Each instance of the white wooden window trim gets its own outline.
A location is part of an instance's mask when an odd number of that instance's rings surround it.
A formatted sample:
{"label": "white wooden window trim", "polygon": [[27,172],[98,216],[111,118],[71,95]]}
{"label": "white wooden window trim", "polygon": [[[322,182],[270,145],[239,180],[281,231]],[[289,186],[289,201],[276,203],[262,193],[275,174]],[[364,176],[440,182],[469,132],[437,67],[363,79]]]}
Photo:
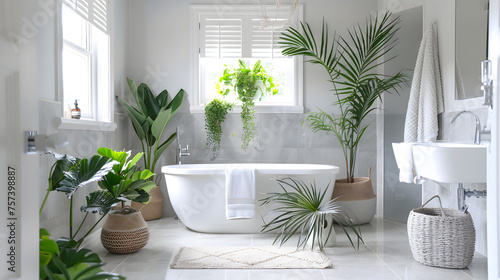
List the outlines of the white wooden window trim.
{"label": "white wooden window trim", "polygon": [[[62,117],[56,119],[56,125],[58,129],[85,130],[115,131],[117,126],[114,122],[114,105],[113,90],[114,84],[112,78],[114,61],[111,52],[114,44],[113,37],[113,27],[109,24],[113,18],[113,5],[112,1],[106,0],[64,0],[64,2],[57,2],[56,9],[56,30],[57,64],[57,75],[56,79],[57,95],[58,102],[61,102],[61,114],[63,117],[65,112],[63,85],[62,52],[64,41],[62,33],[62,6],[67,5],[89,21],[93,25],[98,28],[109,36],[108,52],[109,60],[108,83],[108,96],[104,96],[96,94],[97,98],[94,99],[95,120],[83,119],[69,119]],[[96,63],[92,63],[92,68],[93,75],[96,75]],[[97,108],[97,102],[107,104]],[[96,91],[98,87],[95,82],[92,90]]]}
{"label": "white wooden window trim", "polygon": [[[192,56],[191,61],[191,78],[190,113],[204,113],[204,106],[201,102],[200,97],[200,71],[199,67],[200,63],[200,57],[215,57],[212,48],[207,52],[206,46],[204,45],[206,32],[205,25],[200,22],[212,18],[220,17],[221,21],[232,19],[237,20],[241,20],[242,24],[241,47],[241,56],[238,58],[253,58],[252,50],[260,50],[264,48],[252,48],[252,44],[260,43],[250,37],[255,34],[255,30],[249,31],[243,29],[256,29],[256,24],[244,23],[245,21],[249,22],[261,15],[259,10],[252,5],[191,5],[191,13],[190,17],[191,31],[191,43],[190,48]],[[301,56],[294,56],[293,61],[294,66],[293,83],[294,95],[292,99],[292,104],[256,104],[255,109],[257,113],[272,113],[276,112],[285,113],[303,113],[303,60]],[[282,31],[276,32],[273,34],[274,40],[268,58],[273,58],[282,57],[276,41]],[[219,44],[218,58],[227,58],[238,57],[229,52],[224,52],[224,49],[229,50],[236,48],[225,45],[221,51]],[[303,7],[301,6],[297,10],[298,16],[298,20],[303,21]],[[237,108],[232,113],[237,113],[241,110]],[[261,56],[258,58],[267,58]]]}

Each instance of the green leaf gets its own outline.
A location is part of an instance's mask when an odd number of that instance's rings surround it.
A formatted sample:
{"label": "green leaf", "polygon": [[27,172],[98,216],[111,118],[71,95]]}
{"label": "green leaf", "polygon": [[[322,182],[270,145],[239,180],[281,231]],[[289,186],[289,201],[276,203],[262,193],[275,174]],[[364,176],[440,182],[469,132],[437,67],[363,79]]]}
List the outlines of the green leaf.
{"label": "green leaf", "polygon": [[40,240],[40,252],[42,253],[53,254],[51,253],[59,254],[59,248],[56,242],[53,240],[47,238],[43,238],[41,239]]}
{"label": "green leaf", "polygon": [[110,191],[112,191],[114,186],[118,185],[121,181],[125,179],[126,178],[122,175],[117,174],[110,172],[99,181],[98,184],[101,188]]}
{"label": "green leaf", "polygon": [[166,149],[176,138],[177,133],[173,133],[169,138],[160,145],[159,145],[157,149],[155,149],[153,157],[153,166],[157,165],[156,164],[156,163]]}
{"label": "green leaf", "polygon": [[121,201],[116,198],[122,193],[120,192],[113,193],[108,191],[96,191],[89,194],[86,198],[86,204],[81,206],[81,212],[99,213],[99,215],[104,215],[108,213],[114,206]]}
{"label": "green leaf", "polygon": [[139,96],[142,96],[145,105],[147,109],[147,116],[152,118],[153,120],[156,119],[160,110],[160,107],[152,92],[148,86],[143,83],[139,85],[138,90]]}
{"label": "green leaf", "polygon": [[118,162],[118,164],[114,166],[113,167],[114,172],[118,174],[121,173],[125,165],[127,160],[130,155],[130,150],[129,152],[121,151],[123,152],[118,152],[108,148],[102,147],[97,150],[98,154],[102,156],[110,158]]}
{"label": "green leaf", "polygon": [[49,177],[49,184],[48,191],[52,191],[59,187],[60,187],[60,183],[65,177],[65,173],[71,170],[76,164],[79,160],[71,157],[64,157],[56,161],[52,167],[52,173]]}
{"label": "green leaf", "polygon": [[167,104],[168,106],[168,99],[169,95],[167,90],[165,88],[157,97],[156,95],[156,100],[161,109],[166,108]]}
{"label": "green leaf", "polygon": [[139,180],[128,184],[128,189],[124,194],[124,196],[133,201],[140,203],[147,203],[149,200],[149,192],[152,188],[156,187],[155,183],[151,181]]}
{"label": "green leaf", "polygon": [[167,109],[159,114],[157,118],[154,121],[151,128],[152,134],[156,139],[160,139],[163,132],[166,126],[170,119],[171,115],[171,109]]}
{"label": "green leaf", "polygon": [[166,109],[171,109],[172,114],[176,114],[175,113],[181,105],[184,98],[185,92],[183,89],[181,89],[167,106]]}
{"label": "green leaf", "polygon": [[82,242],[71,239],[69,239],[64,237],[60,237],[56,242],[58,245],[60,251],[61,251],[65,248],[77,248],[82,244],[80,243]]}
{"label": "green leaf", "polygon": [[52,258],[52,253],[40,252],[39,259],[39,275],[40,279],[44,279],[48,276],[47,275],[44,268],[49,264]]}
{"label": "green leaf", "polygon": [[133,201],[138,203],[145,204],[149,203],[150,197],[150,195],[146,192],[142,190],[141,190],[134,192],[130,192],[130,194],[127,194],[127,198]]}
{"label": "green leaf", "polygon": [[132,160],[129,161],[127,165],[127,169],[129,169],[133,167],[142,157],[145,154],[143,153],[137,153]]}
{"label": "green leaf", "polygon": [[129,87],[131,91],[135,101],[139,109],[138,112],[139,112],[143,115],[146,116],[148,115],[148,111],[146,106],[144,103],[144,99],[134,82],[131,79],[127,78],[127,81],[129,85]]}
{"label": "green leaf", "polygon": [[82,266],[77,269],[74,270],[76,271],[71,271],[72,274],[77,274],[74,276],[74,280],[104,280],[127,279],[124,277],[114,273],[105,272],[100,268],[105,264],[103,263],[99,263],[101,264],[97,264],[90,266]]}
{"label": "green leaf", "polygon": [[132,181],[142,180],[146,180],[155,175],[154,173],[149,170],[145,169],[146,170],[139,171],[134,173],[131,179],[132,179]]}
{"label": "green leaf", "polygon": [[57,270],[54,270],[60,272],[64,275],[61,276],[53,273],[53,271],[49,270],[47,265],[46,267],[45,265],[45,272],[49,277],[49,279],[59,280],[60,279],[71,279],[71,278],[68,271],[66,266],[57,255],[53,255],[52,257],[52,261],[51,262]]}
{"label": "green leaf", "polygon": [[77,189],[85,185],[99,180],[106,175],[112,170],[113,166],[119,162],[114,161],[110,158],[96,155],[89,160],[87,159],[81,159],[78,163],[73,169],[65,173],[64,179],[60,182],[59,187],[55,190],[66,193],[69,199],[74,193]]}
{"label": "green leaf", "polygon": [[66,266],[68,268],[80,263],[101,263],[102,261],[98,255],[90,250],[85,248],[80,249],[72,248],[63,249],[60,255],[60,259]]}
{"label": "green leaf", "polygon": [[135,108],[131,106],[124,100],[120,97],[116,96],[117,100],[124,108],[126,112],[129,116],[133,125],[135,131],[138,137],[141,141],[144,140],[145,136],[145,130],[144,125],[146,122],[146,116]]}

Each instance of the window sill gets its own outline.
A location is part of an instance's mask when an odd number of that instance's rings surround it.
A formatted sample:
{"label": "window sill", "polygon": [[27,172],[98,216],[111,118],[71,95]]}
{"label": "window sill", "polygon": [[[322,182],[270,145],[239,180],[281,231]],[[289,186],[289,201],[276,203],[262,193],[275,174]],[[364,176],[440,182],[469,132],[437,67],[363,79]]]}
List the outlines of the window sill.
{"label": "window sill", "polygon": [[[257,114],[260,113],[300,113],[300,114],[304,113],[304,108],[303,106],[293,105],[288,106],[282,105],[261,105],[259,106],[255,106],[255,111]],[[205,106],[201,105],[203,106],[190,106],[190,113],[204,113],[205,111]],[[241,106],[237,106],[229,113],[241,113]]]}
{"label": "window sill", "polygon": [[105,122],[89,120],[81,119],[70,119],[61,117],[56,119],[56,125],[58,129],[79,130],[94,131],[98,131],[111,132],[115,131],[117,127],[116,123]]}

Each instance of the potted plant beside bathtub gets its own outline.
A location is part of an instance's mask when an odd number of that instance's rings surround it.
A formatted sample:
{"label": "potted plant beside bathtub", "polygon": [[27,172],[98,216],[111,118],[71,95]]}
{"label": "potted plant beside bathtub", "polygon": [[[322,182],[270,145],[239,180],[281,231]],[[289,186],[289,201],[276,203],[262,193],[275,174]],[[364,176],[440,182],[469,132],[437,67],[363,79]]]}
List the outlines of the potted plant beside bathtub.
{"label": "potted plant beside bathtub", "polygon": [[[329,200],[330,198],[325,196],[330,185],[326,186],[323,191],[319,190],[314,182],[308,185],[301,180],[296,178],[283,178],[281,179],[275,179],[283,191],[279,193],[269,193],[268,196],[260,200],[263,206],[267,205],[276,216],[263,226],[262,233],[274,232],[278,233],[272,245],[279,243],[280,246],[287,242],[293,236],[298,233],[299,237],[297,243],[297,248],[305,248],[308,243],[312,250],[317,245],[322,252],[325,247],[334,245],[336,237],[333,222],[337,222],[340,226],[355,250],[359,250],[360,243],[364,243],[361,234],[360,228],[355,226],[355,218],[349,216],[336,199]],[[349,233],[348,229],[354,233],[356,239],[354,242]],[[329,201],[324,203],[325,198]]]}
{"label": "potted plant beside bathtub", "polygon": [[[183,89],[179,90],[175,97],[170,98],[168,91],[164,90],[155,97],[149,87],[145,83],[141,83],[138,88],[133,80],[126,78],[137,107],[132,106],[119,96],[116,96],[118,102],[123,106],[131,121],[135,132],[140,141],[144,156],[144,168],[155,172],[157,162],[169,145],[176,139],[177,133],[172,133],[165,141],[161,142],[166,128],[169,122],[175,114],[181,105],[184,98],[185,93]],[[159,185],[151,191],[151,202],[145,206],[132,201],[132,208],[139,208],[146,221],[161,218],[162,214],[163,198]],[[153,180],[152,176],[149,180]]]}
{"label": "potted plant beside bathtub", "polygon": [[109,172],[116,163],[109,158],[96,155],[88,159],[80,159],[67,155],[52,154],[57,158],[50,170],[48,178],[48,187],[42,204],[39,211],[39,215],[42,216],[43,210],[50,194],[56,191],[66,193],[70,206],[70,211],[60,214],[67,214],[69,219],[68,228],[68,237],[61,237],[56,240],[51,239],[49,231],[40,227],[39,244],[39,279],[71,279],[91,279],[124,279],[126,278],[112,273],[105,272],[100,268],[105,265],[97,254],[88,249],[81,246],[85,239],[100,221],[100,219],[85,233],[79,233],[90,212],[86,213],[77,230],[74,232],[73,221],[74,223],[73,210],[74,194],[81,188],[100,179]]}
{"label": "potted plant beside bathtub", "polygon": [[[381,100],[381,95],[390,90],[397,92],[400,87],[408,82],[408,77],[402,72],[390,76],[377,73],[377,67],[385,63],[393,57],[389,58],[389,53],[397,43],[395,36],[398,29],[399,17],[392,17],[391,12],[383,15],[367,19],[365,29],[360,26],[348,31],[349,36],[347,39],[341,36],[335,38],[330,42],[326,23],[323,23],[321,38],[317,41],[307,22],[301,24],[304,35],[295,29],[290,27],[282,34],[280,43],[284,48],[282,53],[288,56],[303,55],[309,58],[308,62],[315,64],[322,65],[328,75],[336,101],[333,105],[341,112],[337,114],[328,113],[320,109],[316,112],[309,113],[304,122],[308,124],[313,132],[323,131],[335,135],[342,147],[346,168],[346,178],[337,180],[334,188],[333,197],[351,209],[358,218],[358,223],[366,223],[372,220],[376,207],[376,197],[369,177],[354,177],[358,151],[358,146],[368,125],[362,121],[375,109],[374,104],[377,99]],[[317,42],[322,42],[318,47]]]}
{"label": "potted plant beside bathtub", "polygon": [[[106,148],[98,148],[98,155],[110,158],[119,164],[113,166],[112,170],[101,179],[98,183],[101,189],[92,193],[86,198],[87,204],[82,206],[81,211],[97,213],[104,215],[108,212],[107,219],[102,227],[101,234],[101,242],[106,249],[113,253],[132,253],[144,247],[147,243],[149,239],[149,229],[141,213],[130,207],[123,205],[127,201],[131,201],[137,203],[144,204],[148,203],[150,199],[149,192],[156,187],[155,182],[148,180],[153,177],[154,173],[147,169],[139,170],[136,164],[144,154],[140,153],[131,158],[131,151],[127,152],[123,151],[119,152]],[[118,203],[122,204],[120,209],[110,211],[111,208]]]}

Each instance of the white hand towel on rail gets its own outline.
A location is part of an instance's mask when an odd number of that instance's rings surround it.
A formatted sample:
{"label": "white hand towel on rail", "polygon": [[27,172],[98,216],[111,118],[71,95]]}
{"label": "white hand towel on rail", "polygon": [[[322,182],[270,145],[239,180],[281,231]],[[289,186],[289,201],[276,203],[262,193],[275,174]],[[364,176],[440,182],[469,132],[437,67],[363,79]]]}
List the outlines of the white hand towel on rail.
{"label": "white hand towel on rail", "polygon": [[226,170],[226,219],[247,219],[255,217],[255,170],[252,166],[234,164],[228,166]]}
{"label": "white hand towel on rail", "polygon": [[427,29],[421,42],[416,63],[411,87],[405,124],[404,142],[425,142],[435,140],[438,134],[438,114],[444,112],[444,104],[439,59],[436,24],[432,22]]}
{"label": "white hand towel on rail", "polygon": [[414,177],[415,177],[413,168],[414,164],[413,159],[412,146],[416,143],[392,143],[393,149],[395,156],[397,165],[400,170],[399,177],[400,182],[410,183],[414,183]]}

